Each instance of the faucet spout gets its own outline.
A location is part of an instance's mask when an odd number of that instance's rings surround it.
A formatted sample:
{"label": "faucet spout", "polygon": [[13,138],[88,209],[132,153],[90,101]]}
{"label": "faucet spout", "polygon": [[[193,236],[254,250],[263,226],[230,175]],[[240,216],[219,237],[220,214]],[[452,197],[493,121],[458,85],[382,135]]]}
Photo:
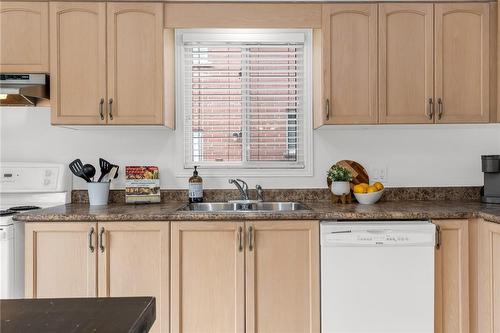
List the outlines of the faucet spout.
{"label": "faucet spout", "polygon": [[[249,200],[248,191],[248,184],[244,181],[240,179],[229,179],[229,183],[235,185],[239,191],[242,200]],[[241,185],[240,183],[241,181]]]}

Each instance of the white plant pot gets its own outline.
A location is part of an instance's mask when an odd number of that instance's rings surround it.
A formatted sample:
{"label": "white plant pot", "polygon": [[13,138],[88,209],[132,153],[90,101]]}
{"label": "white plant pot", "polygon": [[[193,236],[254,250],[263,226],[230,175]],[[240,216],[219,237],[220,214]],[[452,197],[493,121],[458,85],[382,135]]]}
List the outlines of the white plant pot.
{"label": "white plant pot", "polygon": [[350,182],[344,181],[342,182],[332,182],[331,190],[333,194],[338,195],[345,195],[350,193]]}

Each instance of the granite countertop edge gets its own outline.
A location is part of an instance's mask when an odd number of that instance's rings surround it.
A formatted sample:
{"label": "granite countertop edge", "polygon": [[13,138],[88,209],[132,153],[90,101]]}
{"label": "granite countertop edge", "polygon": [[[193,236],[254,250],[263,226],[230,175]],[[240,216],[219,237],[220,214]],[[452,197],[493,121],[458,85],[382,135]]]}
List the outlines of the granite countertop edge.
{"label": "granite countertop edge", "polygon": [[484,204],[474,201],[398,201],[396,202],[381,202],[374,205],[368,205],[350,204],[344,205],[325,202],[303,202],[312,209],[305,211],[277,212],[206,212],[184,211],[178,210],[187,204],[183,202],[171,202],[159,204],[141,205],[112,204],[105,206],[92,207],[87,204],[69,204],[15,215],[13,220],[25,222],[64,222],[159,221],[225,221],[258,220],[386,220],[463,219],[480,218],[491,222],[500,223],[500,205]]}

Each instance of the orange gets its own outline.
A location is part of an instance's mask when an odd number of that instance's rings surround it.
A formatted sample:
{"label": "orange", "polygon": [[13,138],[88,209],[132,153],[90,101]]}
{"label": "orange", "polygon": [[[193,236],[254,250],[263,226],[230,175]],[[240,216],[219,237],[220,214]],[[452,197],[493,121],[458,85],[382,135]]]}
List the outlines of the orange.
{"label": "orange", "polygon": [[380,190],[379,191],[383,189],[384,189],[384,185],[380,182],[376,182],[376,183],[372,185],[378,189],[376,190]]}
{"label": "orange", "polygon": [[368,193],[378,192],[378,191],[377,187],[373,186],[369,186],[366,191]]}

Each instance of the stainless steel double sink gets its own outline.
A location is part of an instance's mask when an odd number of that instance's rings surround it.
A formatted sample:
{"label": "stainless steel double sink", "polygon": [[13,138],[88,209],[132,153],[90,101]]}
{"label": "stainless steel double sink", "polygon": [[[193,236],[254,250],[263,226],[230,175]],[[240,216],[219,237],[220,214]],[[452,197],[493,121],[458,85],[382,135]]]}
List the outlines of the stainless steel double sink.
{"label": "stainless steel double sink", "polygon": [[216,202],[210,203],[191,203],[180,209],[180,210],[185,211],[215,212],[260,212],[258,211],[271,212],[296,211],[301,211],[310,210],[310,208],[303,204],[298,202],[252,202],[248,203],[234,202]]}

